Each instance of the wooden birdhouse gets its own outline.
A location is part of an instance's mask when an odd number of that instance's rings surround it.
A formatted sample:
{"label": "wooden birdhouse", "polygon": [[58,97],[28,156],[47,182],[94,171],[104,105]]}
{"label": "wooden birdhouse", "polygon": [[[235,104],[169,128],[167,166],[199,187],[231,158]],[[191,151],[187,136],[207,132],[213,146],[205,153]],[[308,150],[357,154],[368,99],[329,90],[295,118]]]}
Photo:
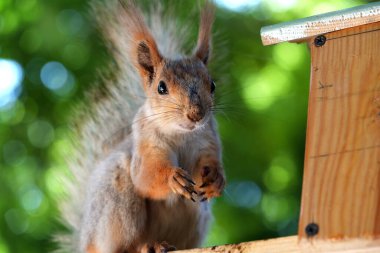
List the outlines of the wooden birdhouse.
{"label": "wooden birdhouse", "polygon": [[[308,44],[311,53],[310,88],[302,199],[298,239],[307,242],[332,240],[336,242],[356,240],[356,245],[361,247],[373,242],[380,234],[380,2],[358,7],[262,28],[261,34],[264,45],[274,44],[286,41]],[[379,244],[376,252],[380,252]]]}
{"label": "wooden birdhouse", "polygon": [[257,253],[270,252],[374,252],[380,253],[380,2],[261,28],[262,44],[269,45],[284,42],[307,43],[311,54],[310,93],[309,97],[307,131],[301,207],[298,236],[293,236],[268,240],[192,250],[191,252],[253,252]]}

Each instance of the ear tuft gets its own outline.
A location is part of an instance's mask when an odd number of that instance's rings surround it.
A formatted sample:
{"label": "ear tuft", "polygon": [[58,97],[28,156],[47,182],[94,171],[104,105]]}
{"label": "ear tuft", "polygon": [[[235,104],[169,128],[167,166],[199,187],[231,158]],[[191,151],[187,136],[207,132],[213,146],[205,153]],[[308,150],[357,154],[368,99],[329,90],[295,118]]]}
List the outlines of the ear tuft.
{"label": "ear tuft", "polygon": [[138,63],[142,69],[148,76],[149,82],[153,82],[152,81],[154,77],[154,61],[153,61],[151,52],[148,46],[145,41],[140,41],[137,48],[137,59]]}
{"label": "ear tuft", "polygon": [[207,1],[203,10],[202,9],[200,25],[198,36],[198,40],[197,45],[195,51],[195,56],[199,59],[205,64],[207,64],[211,55],[211,33],[213,21],[214,21],[215,5],[213,4],[209,1]]}
{"label": "ear tuft", "polygon": [[[154,38],[145,22],[144,17],[140,9],[136,5],[136,0],[119,0],[119,2],[123,11],[118,17],[120,20],[120,27],[126,27],[126,31],[122,31],[123,33],[127,35],[124,47],[128,47],[130,55],[135,66],[140,73],[144,85],[149,85],[153,80],[159,66],[163,58],[162,57],[159,51]],[[120,31],[115,31],[116,33]]]}

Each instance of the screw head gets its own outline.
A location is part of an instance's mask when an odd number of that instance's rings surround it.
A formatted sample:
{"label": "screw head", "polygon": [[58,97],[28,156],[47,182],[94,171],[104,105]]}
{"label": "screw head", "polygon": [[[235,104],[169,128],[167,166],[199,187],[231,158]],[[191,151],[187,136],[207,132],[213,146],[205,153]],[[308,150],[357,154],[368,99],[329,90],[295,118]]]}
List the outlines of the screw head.
{"label": "screw head", "polygon": [[311,237],[317,235],[319,231],[319,228],[318,224],[314,223],[311,223],[307,225],[305,229],[305,234],[306,232],[307,236]]}
{"label": "screw head", "polygon": [[320,47],[324,45],[325,44],[327,39],[326,38],[324,35],[321,35],[317,36],[314,40],[314,44],[316,47]]}

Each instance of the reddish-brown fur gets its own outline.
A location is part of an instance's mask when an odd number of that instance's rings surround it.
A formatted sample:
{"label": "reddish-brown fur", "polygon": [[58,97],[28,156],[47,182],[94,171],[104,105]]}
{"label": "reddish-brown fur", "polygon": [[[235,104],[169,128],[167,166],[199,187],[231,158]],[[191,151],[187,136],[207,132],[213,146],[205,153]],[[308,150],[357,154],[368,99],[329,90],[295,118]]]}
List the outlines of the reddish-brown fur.
{"label": "reddish-brown fur", "polygon": [[[225,178],[221,160],[221,149],[215,121],[212,114],[213,101],[212,80],[207,68],[211,50],[211,30],[213,19],[214,8],[208,1],[202,13],[197,45],[192,56],[185,58],[171,59],[162,55],[142,16],[137,8],[130,1],[123,13],[124,17],[118,17],[128,30],[129,53],[136,68],[140,75],[146,99],[134,117],[131,133],[121,141],[120,145],[109,151],[109,155],[101,161],[94,172],[89,184],[90,188],[86,205],[81,235],[82,248],[88,253],[108,253],[165,251],[173,249],[172,245],[179,249],[199,246],[205,235],[210,214],[207,200],[221,195],[225,182]],[[157,89],[162,82],[167,89],[167,94],[160,94]]]}

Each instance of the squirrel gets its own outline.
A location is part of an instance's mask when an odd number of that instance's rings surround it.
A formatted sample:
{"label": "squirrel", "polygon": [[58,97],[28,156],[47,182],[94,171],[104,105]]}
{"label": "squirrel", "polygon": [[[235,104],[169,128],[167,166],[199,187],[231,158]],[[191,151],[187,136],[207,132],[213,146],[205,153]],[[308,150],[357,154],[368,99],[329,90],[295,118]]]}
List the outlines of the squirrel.
{"label": "squirrel", "polygon": [[162,17],[161,8],[156,6],[145,16],[132,0],[122,0],[94,4],[94,10],[104,36],[109,42],[110,51],[114,58],[113,73],[116,78],[102,78],[105,88],[93,96],[90,106],[82,108],[82,122],[77,134],[76,152],[70,162],[71,177],[66,183],[70,196],[61,203],[62,219],[74,233],[59,237],[62,251],[91,253],[158,252],[199,247],[206,235],[211,214],[208,200],[220,196],[225,185],[225,175],[222,164],[221,145],[213,112],[215,84],[207,68],[211,54],[211,32],[214,19],[215,5],[207,0],[201,13],[197,44],[191,56],[180,56],[176,50],[181,49],[188,32],[187,28],[179,28],[170,15],[166,20]]}

